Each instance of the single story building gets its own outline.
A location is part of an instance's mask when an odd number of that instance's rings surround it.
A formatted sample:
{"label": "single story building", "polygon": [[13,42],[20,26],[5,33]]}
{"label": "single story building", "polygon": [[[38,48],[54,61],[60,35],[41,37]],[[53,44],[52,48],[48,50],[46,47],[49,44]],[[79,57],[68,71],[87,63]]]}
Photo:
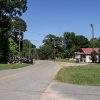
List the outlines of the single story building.
{"label": "single story building", "polygon": [[91,55],[92,51],[96,51],[97,53],[97,61],[95,62],[100,62],[100,48],[80,48],[82,49],[78,52],[75,52],[75,59],[76,59],[80,62],[92,62],[91,57]]}

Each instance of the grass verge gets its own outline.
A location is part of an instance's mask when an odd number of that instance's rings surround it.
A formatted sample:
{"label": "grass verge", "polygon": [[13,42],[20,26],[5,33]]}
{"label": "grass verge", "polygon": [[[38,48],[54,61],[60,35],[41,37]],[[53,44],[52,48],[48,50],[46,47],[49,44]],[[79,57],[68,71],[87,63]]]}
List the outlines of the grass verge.
{"label": "grass verge", "polygon": [[75,84],[85,85],[89,85],[100,86],[100,64],[88,64],[90,65],[80,66],[71,67],[65,68],[67,67],[62,68],[58,73],[57,72],[56,79],[62,82],[70,83]]}
{"label": "grass verge", "polygon": [[25,67],[31,65],[29,64],[0,64],[0,70],[1,70],[14,69]]}

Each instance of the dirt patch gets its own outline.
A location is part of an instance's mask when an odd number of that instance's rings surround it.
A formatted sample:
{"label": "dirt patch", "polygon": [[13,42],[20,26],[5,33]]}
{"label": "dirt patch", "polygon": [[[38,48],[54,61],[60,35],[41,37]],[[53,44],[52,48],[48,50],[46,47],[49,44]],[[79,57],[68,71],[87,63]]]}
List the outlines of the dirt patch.
{"label": "dirt patch", "polygon": [[56,62],[63,67],[76,66],[88,65],[86,64],[88,63],[75,63],[63,62]]}

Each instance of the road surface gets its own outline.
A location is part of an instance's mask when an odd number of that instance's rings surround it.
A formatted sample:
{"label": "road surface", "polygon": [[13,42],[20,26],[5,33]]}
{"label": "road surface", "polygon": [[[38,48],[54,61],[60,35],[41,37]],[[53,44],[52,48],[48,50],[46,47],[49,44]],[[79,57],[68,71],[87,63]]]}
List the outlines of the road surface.
{"label": "road surface", "polygon": [[55,62],[47,61],[40,61],[34,65],[31,65],[33,66],[18,69],[2,71],[0,71],[0,100],[40,100],[40,98],[42,94],[48,86],[53,77],[54,74],[60,66],[54,63]]}
{"label": "road surface", "polygon": [[55,82],[51,82],[51,83],[44,93],[41,98],[41,100],[100,100],[100,86],[86,86],[71,84],[57,82],[53,81]]}
{"label": "road surface", "polygon": [[[100,86],[87,86],[81,85],[71,84],[65,83],[54,81],[52,81],[49,85],[47,89],[45,91],[41,97],[41,100],[100,100]],[[87,65],[85,63],[77,64],[62,62],[56,62],[58,63],[62,66],[69,67],[74,65],[75,66]]]}

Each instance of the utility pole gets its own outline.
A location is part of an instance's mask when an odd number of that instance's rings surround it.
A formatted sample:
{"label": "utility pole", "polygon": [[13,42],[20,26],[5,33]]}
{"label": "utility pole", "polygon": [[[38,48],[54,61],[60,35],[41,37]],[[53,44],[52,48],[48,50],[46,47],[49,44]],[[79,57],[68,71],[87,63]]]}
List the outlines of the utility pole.
{"label": "utility pole", "polygon": [[92,46],[94,52],[94,29],[93,24],[90,24],[90,25],[92,29]]}
{"label": "utility pole", "polygon": [[38,55],[36,47],[35,50],[36,58],[38,61]]}
{"label": "utility pole", "polygon": [[29,60],[30,58],[30,46],[31,42],[29,40]]}
{"label": "utility pole", "polygon": [[20,38],[21,40],[20,34],[20,30],[18,33],[18,38],[19,50],[19,64],[20,62]]}
{"label": "utility pole", "polygon": [[54,40],[54,61],[55,59],[55,38]]}

